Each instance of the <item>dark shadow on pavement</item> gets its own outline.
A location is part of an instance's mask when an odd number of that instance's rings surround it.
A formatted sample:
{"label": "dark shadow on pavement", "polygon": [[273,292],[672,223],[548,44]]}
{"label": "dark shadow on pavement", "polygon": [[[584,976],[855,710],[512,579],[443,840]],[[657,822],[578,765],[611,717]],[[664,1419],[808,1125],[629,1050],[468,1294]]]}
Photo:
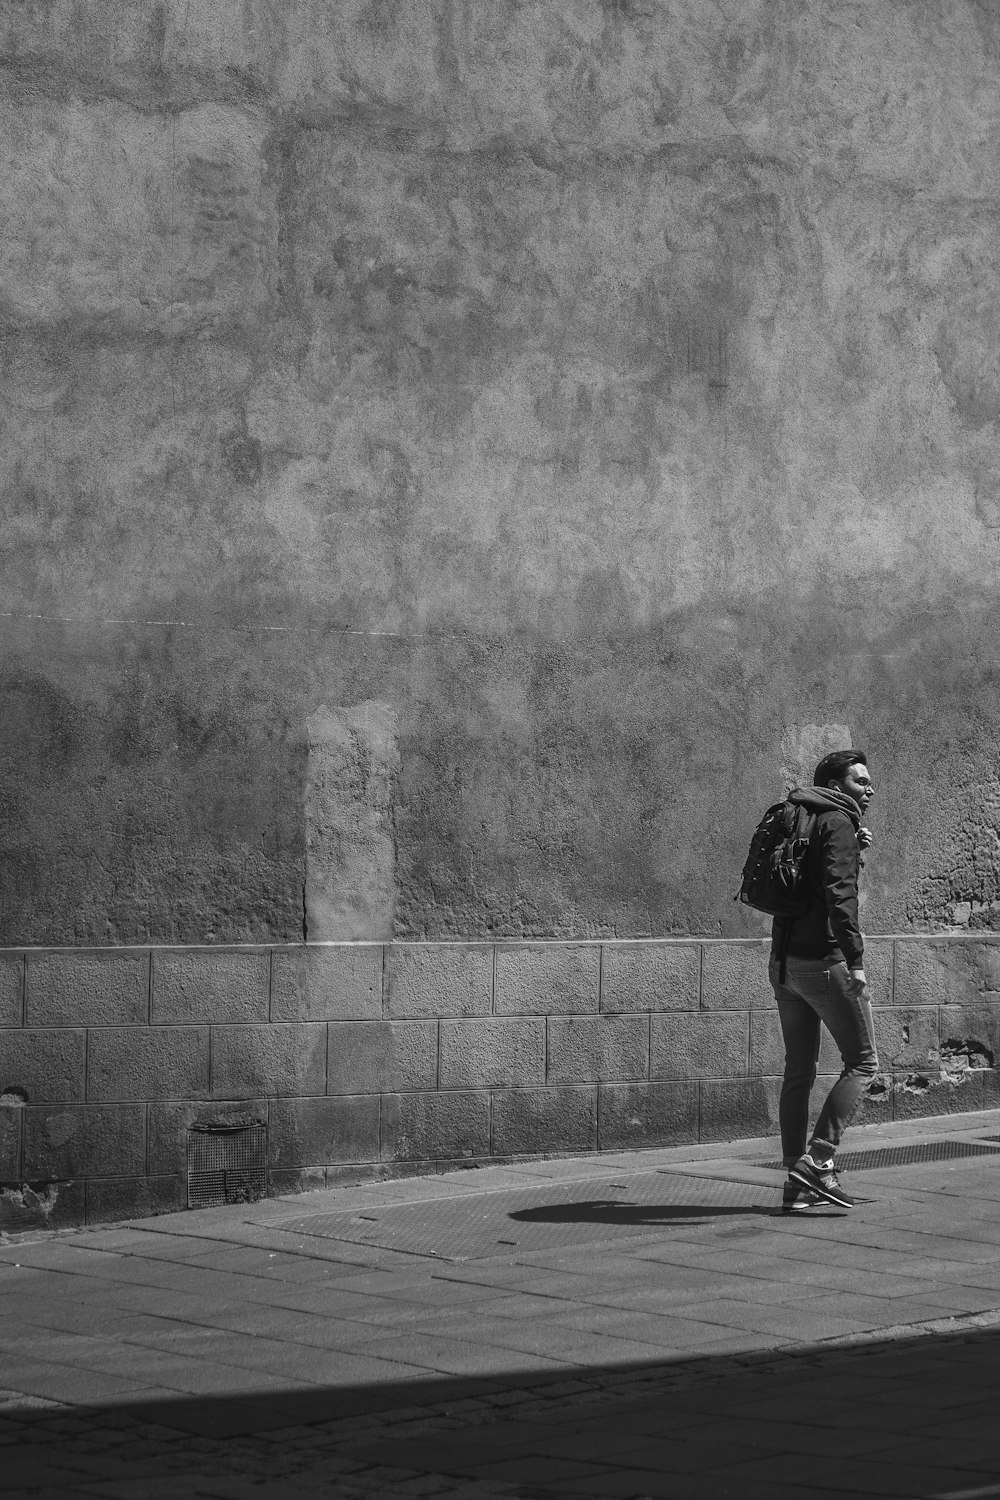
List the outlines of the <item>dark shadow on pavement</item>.
{"label": "dark shadow on pavement", "polygon": [[[791,1217],[783,1214],[781,1208],[772,1204],[746,1207],[687,1205],[653,1205],[625,1203],[614,1200],[595,1200],[545,1205],[511,1212],[508,1216],[511,1220],[528,1223],[571,1223],[661,1226],[671,1224],[694,1224],[716,1218],[762,1217]],[[844,1210],[829,1206],[807,1209],[810,1219],[830,1213],[842,1218]]]}
{"label": "dark shadow on pavement", "polygon": [[920,1497],[1000,1493],[1000,1330],[955,1326],[957,1331],[861,1343],[597,1368],[570,1366],[557,1374],[511,1373],[495,1378],[430,1378],[368,1388],[272,1390],[246,1397],[185,1398],[92,1409],[0,1410],[5,1495],[76,1494],[86,1485],[100,1495],[142,1495],[155,1477],[155,1495],[257,1496],[324,1495],[343,1497],[428,1493],[468,1497],[668,1497],[672,1500],[767,1500],[833,1495]]}

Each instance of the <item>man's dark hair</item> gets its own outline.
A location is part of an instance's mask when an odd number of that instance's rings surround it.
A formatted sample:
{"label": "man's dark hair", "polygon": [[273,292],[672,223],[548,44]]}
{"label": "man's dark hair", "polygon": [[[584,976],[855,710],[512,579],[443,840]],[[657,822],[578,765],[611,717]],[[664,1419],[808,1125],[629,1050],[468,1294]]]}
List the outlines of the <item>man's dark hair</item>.
{"label": "man's dark hair", "polygon": [[833,752],[823,757],[816,767],[813,785],[825,786],[832,780],[841,781],[852,765],[859,763],[867,765],[866,753],[860,751],[850,749]]}

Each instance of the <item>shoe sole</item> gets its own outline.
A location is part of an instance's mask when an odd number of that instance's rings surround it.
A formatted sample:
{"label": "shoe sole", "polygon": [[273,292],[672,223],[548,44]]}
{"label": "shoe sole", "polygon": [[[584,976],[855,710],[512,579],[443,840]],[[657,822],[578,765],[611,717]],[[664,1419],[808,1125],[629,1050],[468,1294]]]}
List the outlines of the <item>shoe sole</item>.
{"label": "shoe sole", "polygon": [[798,1174],[794,1168],[789,1171],[790,1177],[804,1187],[815,1193],[825,1201],[838,1207],[848,1210],[854,1207],[853,1201],[823,1188],[818,1182],[809,1179],[803,1174]]}

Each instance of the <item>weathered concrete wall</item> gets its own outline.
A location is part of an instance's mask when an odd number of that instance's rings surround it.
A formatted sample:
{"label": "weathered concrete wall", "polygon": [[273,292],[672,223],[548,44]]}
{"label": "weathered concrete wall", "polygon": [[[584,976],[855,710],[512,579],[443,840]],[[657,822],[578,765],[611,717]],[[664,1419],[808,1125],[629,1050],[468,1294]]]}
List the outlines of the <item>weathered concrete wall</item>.
{"label": "weathered concrete wall", "polygon": [[[411,944],[0,953],[0,1227],[106,1220],[186,1206],[189,1130],[258,1121],[267,1129],[265,1184],[272,1193],[530,1155],[587,1153],[775,1135],[783,1049],[759,940],[597,943]],[[875,938],[867,955],[881,1068],[859,1123],[992,1109],[1000,1104],[1000,937],[964,935],[947,938]],[[839,1070],[839,1058],[827,1036],[819,1068],[828,1085]]]}
{"label": "weathered concrete wall", "polygon": [[[1000,912],[1000,706],[998,702],[1000,11],[980,0],[837,0],[809,7],[783,0],[339,0],[1,1],[0,461],[2,934],[8,944],[297,941],[307,923],[371,921],[371,936],[445,937],[721,934],[756,931],[730,901],[754,816],[829,725],[868,748],[879,789],[865,921],[870,931],[997,923]],[[311,797],[310,725],[323,707],[346,723],[363,704],[381,704],[394,738],[370,780],[345,756],[344,787]]]}

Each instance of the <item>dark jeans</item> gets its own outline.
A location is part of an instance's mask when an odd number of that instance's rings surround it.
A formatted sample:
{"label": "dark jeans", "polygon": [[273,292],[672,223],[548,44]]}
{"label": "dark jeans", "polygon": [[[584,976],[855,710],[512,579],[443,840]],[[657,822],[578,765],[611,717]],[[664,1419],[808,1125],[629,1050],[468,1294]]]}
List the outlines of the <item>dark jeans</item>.
{"label": "dark jeans", "polygon": [[785,984],[778,982],[778,963],[772,959],[768,974],[774,989],[785,1048],[785,1067],[779,1107],[779,1121],[785,1166],[790,1166],[806,1151],[810,1092],[816,1077],[822,1023],[828,1027],[840,1051],[844,1069],[823,1105],[808,1145],[822,1161],[833,1156],[871,1080],[878,1070],[870,1002],[867,989],[852,978],[846,964],[787,957]]}

